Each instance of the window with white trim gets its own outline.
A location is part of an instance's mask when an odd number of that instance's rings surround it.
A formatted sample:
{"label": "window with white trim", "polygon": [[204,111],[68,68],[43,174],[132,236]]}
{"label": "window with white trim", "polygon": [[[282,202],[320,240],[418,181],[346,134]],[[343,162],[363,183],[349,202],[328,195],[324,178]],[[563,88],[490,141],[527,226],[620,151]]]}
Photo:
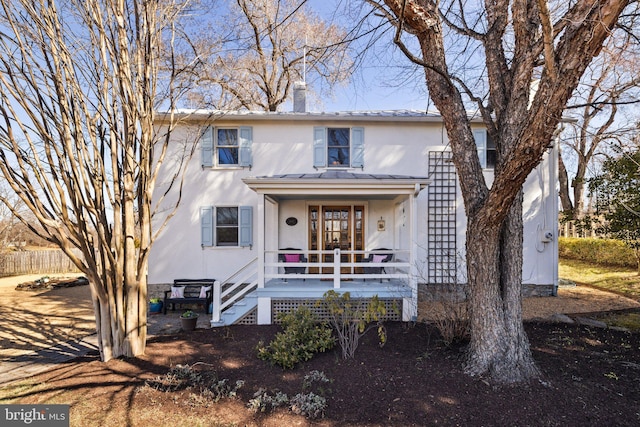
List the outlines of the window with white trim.
{"label": "window with white trim", "polygon": [[216,165],[239,165],[239,147],[238,128],[216,128],[215,147]]}
{"label": "window with white trim", "polygon": [[204,131],[200,140],[202,152],[202,167],[251,167],[252,163],[252,145],[253,133],[251,127],[242,126],[240,127],[207,127]]}
{"label": "window with white trim", "polygon": [[314,127],[314,167],[342,168],[349,167],[364,167],[364,128],[358,127],[351,128],[333,127]]}
{"label": "window with white trim", "polygon": [[350,128],[327,128],[327,147],[328,167],[341,167],[350,166]]}
{"label": "window with white trim", "polygon": [[201,208],[201,246],[239,247],[252,246],[252,206],[208,206]]}
{"label": "window with white trim", "polygon": [[482,168],[487,169],[494,169],[496,162],[496,147],[494,142],[486,131],[485,129],[478,129],[473,131],[473,134]]}

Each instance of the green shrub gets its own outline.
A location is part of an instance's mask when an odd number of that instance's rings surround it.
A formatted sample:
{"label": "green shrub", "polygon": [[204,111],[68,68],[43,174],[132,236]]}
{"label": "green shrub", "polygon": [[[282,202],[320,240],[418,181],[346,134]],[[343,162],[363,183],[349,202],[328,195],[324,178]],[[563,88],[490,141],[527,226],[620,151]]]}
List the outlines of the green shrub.
{"label": "green shrub", "polygon": [[[305,416],[306,418],[313,419],[324,416],[324,413],[327,407],[327,400],[325,396],[327,390],[324,389],[324,385],[332,382],[323,372],[314,370],[304,377],[303,386],[303,391],[290,398],[286,394],[276,390],[274,394],[270,394],[266,389],[260,388],[249,401],[247,406],[254,412],[270,412],[278,408],[287,406],[293,413]],[[316,388],[315,392],[313,391],[307,391],[312,388]]]}
{"label": "green shrub", "polygon": [[249,401],[247,406],[255,413],[260,412],[270,412],[278,408],[289,404],[289,400],[288,395],[277,390],[274,395],[270,395],[266,389],[260,388]]}
{"label": "green shrub", "polygon": [[194,406],[207,406],[212,403],[216,403],[222,399],[237,397],[238,390],[244,386],[244,380],[238,380],[234,384],[230,384],[228,379],[219,379],[215,371],[202,369],[203,366],[207,367],[211,365],[200,362],[190,365],[177,365],[170,368],[169,372],[162,376],[158,376],[154,379],[146,381],[145,386],[159,391],[168,392],[183,390],[192,390],[189,399],[190,404]]}
{"label": "green shrub", "polygon": [[277,316],[282,323],[283,331],[278,333],[268,346],[259,343],[257,349],[259,358],[281,366],[286,369],[293,369],[297,363],[311,359],[315,353],[331,349],[336,344],[330,327],[323,323],[319,323],[308,307],[301,307],[290,313],[281,313]]}
{"label": "green shrub", "polygon": [[608,239],[574,238],[559,238],[559,254],[560,258],[572,259],[597,264],[612,266],[628,267],[633,268],[637,267],[637,263],[633,249],[626,246],[624,242],[618,240]]}
{"label": "green shrub", "polygon": [[307,418],[313,419],[324,416],[327,405],[327,401],[325,397],[317,395],[312,392],[307,393],[299,393],[290,399],[290,407],[292,412],[296,414],[305,416]]}
{"label": "green shrub", "polygon": [[325,293],[320,303],[328,312],[329,322],[336,331],[344,359],[353,358],[361,337],[373,327],[377,327],[381,347],[386,343],[387,335],[382,320],[386,314],[385,304],[376,295],[369,299],[360,298],[356,299],[351,299],[349,291],[341,294],[331,290]]}

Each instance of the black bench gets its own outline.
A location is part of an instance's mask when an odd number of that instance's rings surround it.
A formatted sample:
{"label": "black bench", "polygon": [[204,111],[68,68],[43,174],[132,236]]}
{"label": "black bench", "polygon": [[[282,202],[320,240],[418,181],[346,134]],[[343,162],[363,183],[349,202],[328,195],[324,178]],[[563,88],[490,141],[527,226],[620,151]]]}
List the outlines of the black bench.
{"label": "black bench", "polygon": [[[171,287],[184,287],[183,298],[172,298],[172,290],[168,290],[164,292],[164,296],[163,313],[166,314],[169,303],[172,305],[172,311],[175,311],[176,305],[191,304],[200,304],[204,305],[205,313],[209,314],[212,301],[214,279],[176,279]],[[202,286],[210,286],[211,288],[206,293],[206,297],[201,299],[200,295]]]}

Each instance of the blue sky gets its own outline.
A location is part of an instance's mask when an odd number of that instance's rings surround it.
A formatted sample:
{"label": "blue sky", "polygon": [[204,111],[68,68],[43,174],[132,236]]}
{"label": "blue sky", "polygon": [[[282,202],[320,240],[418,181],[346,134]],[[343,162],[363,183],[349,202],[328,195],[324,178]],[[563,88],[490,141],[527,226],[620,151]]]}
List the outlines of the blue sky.
{"label": "blue sky", "polygon": [[[423,89],[419,91],[415,88],[416,84],[406,84],[399,87],[390,87],[383,82],[380,78],[376,76],[376,71],[370,70],[360,70],[364,75],[372,78],[364,86],[360,83],[354,82],[343,88],[338,88],[332,100],[323,100],[324,108],[321,110],[328,111],[380,110],[414,109],[421,110],[426,110],[430,106],[428,98]],[[313,105],[308,105],[310,111],[317,108]]]}
{"label": "blue sky", "polygon": [[[387,33],[382,35],[373,48],[369,48],[348,85],[335,88],[333,99],[322,98],[321,105],[309,98],[308,111],[344,111],[367,110],[412,109],[422,110],[433,109],[427,96],[423,73],[411,64],[409,60],[392,45],[392,33]],[[343,21],[342,25],[347,29],[357,19],[350,12],[356,11],[362,14],[370,11],[364,2],[351,0],[308,0],[309,5],[327,21]],[[355,50],[361,50],[356,45]]]}

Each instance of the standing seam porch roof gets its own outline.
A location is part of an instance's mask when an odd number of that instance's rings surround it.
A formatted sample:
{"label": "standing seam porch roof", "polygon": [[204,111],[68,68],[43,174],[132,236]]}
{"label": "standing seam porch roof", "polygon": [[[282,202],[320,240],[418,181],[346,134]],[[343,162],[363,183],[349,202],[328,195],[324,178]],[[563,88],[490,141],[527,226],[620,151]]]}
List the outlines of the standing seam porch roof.
{"label": "standing seam porch roof", "polygon": [[381,174],[368,174],[337,170],[330,170],[316,173],[287,174],[244,178],[243,182],[256,192],[264,194],[287,195],[335,195],[339,194],[368,195],[382,195],[417,194],[431,182],[427,177]]}

